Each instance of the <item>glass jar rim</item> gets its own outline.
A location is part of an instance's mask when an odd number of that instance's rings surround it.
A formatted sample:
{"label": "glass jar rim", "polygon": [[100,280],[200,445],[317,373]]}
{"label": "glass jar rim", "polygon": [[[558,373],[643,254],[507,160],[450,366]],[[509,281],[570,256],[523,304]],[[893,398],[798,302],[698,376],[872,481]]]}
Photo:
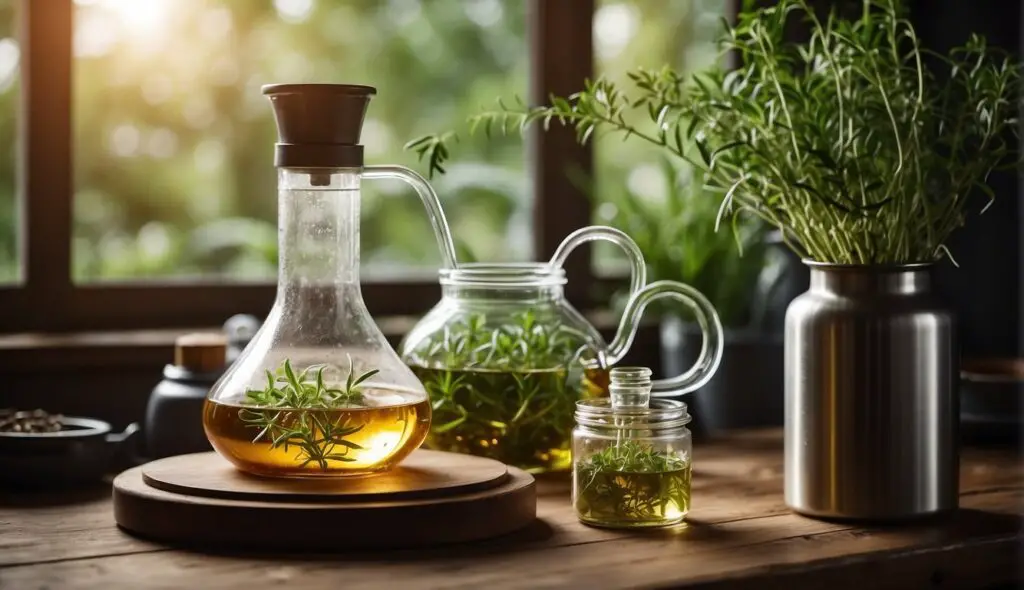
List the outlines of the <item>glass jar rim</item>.
{"label": "glass jar rim", "polygon": [[439,271],[441,285],[495,288],[513,288],[558,286],[566,284],[565,271],[560,267],[554,267],[546,263],[526,262],[516,263],[461,263],[455,269],[443,269]]}
{"label": "glass jar rim", "polygon": [[[623,430],[635,430],[639,428],[656,429],[670,429],[684,426],[692,420],[685,403],[677,400],[663,399],[651,399],[649,407],[613,408],[609,398],[598,398],[577,401],[575,417],[578,425]],[[620,422],[616,419],[625,419]]]}

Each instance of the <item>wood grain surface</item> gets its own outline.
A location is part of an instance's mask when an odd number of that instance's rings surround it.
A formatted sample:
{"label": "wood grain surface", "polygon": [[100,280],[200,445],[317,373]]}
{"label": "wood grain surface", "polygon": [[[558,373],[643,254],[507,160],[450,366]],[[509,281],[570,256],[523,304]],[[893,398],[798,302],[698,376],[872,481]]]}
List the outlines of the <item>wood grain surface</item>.
{"label": "wood grain surface", "polygon": [[[588,528],[577,521],[568,503],[568,481],[563,477],[538,477],[537,521],[525,529],[501,538],[461,545],[411,550],[358,550],[288,553],[211,551],[206,553],[182,551],[136,539],[116,529],[110,499],[94,495],[0,496],[0,588],[304,588],[613,588],[816,589],[1013,588],[1021,581],[1022,519],[1024,512],[1024,466],[1016,449],[964,449],[961,471],[961,510],[950,519],[907,526],[866,528],[813,520],[787,512],[782,499],[781,432],[751,432],[695,448],[693,507],[686,526],[640,533]],[[349,528],[334,535],[359,534]]]}
{"label": "wood grain surface", "polygon": [[325,501],[337,503],[340,495],[347,502],[430,498],[485,490],[501,484],[508,474],[506,466],[500,462],[486,458],[426,450],[417,450],[392,471],[380,475],[340,478],[269,478],[252,476],[241,472],[214,452],[176,456],[152,462],[141,467],[143,480],[150,486],[164,491],[188,495],[242,500],[291,501]]}

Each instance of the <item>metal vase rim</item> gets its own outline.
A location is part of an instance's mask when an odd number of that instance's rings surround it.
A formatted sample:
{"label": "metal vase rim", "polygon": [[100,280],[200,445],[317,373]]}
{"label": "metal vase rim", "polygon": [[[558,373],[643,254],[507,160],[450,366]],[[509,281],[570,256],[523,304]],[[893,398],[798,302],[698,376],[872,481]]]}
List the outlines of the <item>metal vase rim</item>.
{"label": "metal vase rim", "polygon": [[887,263],[873,264],[835,263],[817,261],[809,259],[802,259],[801,262],[813,270],[829,271],[868,272],[876,273],[897,272],[906,272],[930,270],[936,266],[936,262]]}

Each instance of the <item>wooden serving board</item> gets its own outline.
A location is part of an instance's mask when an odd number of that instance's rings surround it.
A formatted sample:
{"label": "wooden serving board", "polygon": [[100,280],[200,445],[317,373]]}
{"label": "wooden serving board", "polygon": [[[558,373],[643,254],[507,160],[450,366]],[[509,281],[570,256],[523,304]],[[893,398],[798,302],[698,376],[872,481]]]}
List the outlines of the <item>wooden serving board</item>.
{"label": "wooden serving board", "polygon": [[374,476],[333,479],[261,478],[242,473],[214,452],[179,456],[158,460],[122,473],[113,482],[114,517],[120,527],[138,536],[183,546],[285,550],[323,550],[427,546],[484,539],[509,533],[532,523],[536,515],[535,481],[529,474],[490,459],[436,451],[417,450],[392,472]]}

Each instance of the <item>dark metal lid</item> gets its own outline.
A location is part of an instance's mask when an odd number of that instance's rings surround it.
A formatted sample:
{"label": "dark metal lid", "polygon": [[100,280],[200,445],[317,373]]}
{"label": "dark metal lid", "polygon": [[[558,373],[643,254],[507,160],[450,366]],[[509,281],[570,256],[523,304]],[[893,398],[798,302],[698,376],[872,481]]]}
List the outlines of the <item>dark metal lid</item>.
{"label": "dark metal lid", "polygon": [[308,168],[359,167],[363,165],[363,146],[359,144],[362,125],[370,97],[376,93],[376,89],[368,86],[341,84],[273,84],[263,86],[262,91],[270,100],[274,111],[279,140],[275,147],[275,166]]}

